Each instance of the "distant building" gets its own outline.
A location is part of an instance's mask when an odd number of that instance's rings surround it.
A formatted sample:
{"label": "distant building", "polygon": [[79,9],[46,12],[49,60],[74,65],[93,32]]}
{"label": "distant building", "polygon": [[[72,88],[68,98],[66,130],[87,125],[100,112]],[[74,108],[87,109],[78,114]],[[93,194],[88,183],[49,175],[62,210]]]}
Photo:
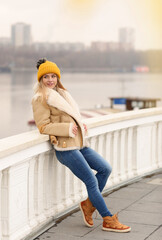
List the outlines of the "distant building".
{"label": "distant building", "polygon": [[119,50],[120,46],[121,45],[117,42],[108,42],[108,46],[109,50],[114,51]]}
{"label": "distant building", "polygon": [[103,52],[106,51],[108,51],[108,42],[96,41],[97,42],[92,42],[91,45],[91,50]]}
{"label": "distant building", "polygon": [[135,39],[135,30],[132,28],[120,28],[119,31],[119,40],[120,48],[124,50],[133,50],[135,46],[134,47]]}
{"label": "distant building", "polygon": [[17,47],[24,46],[30,46],[31,44],[31,26],[27,24],[23,23],[17,23],[13,25],[12,24],[11,31],[11,39],[13,46]]}
{"label": "distant building", "polygon": [[0,37],[0,46],[7,46],[11,45],[11,39],[6,37]]}
{"label": "distant building", "polygon": [[106,42],[98,41],[96,42],[92,42],[91,45],[91,50],[103,52],[108,51],[114,51],[119,50],[119,43],[117,42]]}
{"label": "distant building", "polygon": [[63,43],[59,42],[57,42],[53,44],[55,50],[58,51],[66,51],[79,52],[85,50],[85,45],[83,43],[77,42],[71,43],[73,42],[67,42]]}
{"label": "distant building", "polygon": [[52,48],[53,45],[51,43],[47,42],[34,42],[32,45],[36,51],[44,50],[47,51],[52,50],[53,46]]}
{"label": "distant building", "polygon": [[85,45],[83,43],[77,42],[76,43],[66,42],[65,43],[57,42],[53,43],[45,42],[41,43],[43,42],[38,42],[33,44],[34,48],[38,51],[42,49],[47,50],[61,51],[65,51],[78,52],[85,50]]}

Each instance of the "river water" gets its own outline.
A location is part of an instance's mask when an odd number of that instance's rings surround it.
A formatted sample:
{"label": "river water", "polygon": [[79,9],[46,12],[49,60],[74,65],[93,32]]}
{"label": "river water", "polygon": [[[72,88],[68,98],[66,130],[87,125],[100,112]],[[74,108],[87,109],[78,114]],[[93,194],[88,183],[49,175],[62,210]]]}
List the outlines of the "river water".
{"label": "river water", "polygon": [[[146,74],[128,73],[120,74],[98,73],[63,73],[61,79],[64,86],[72,95],[79,105],[80,109],[94,108],[96,104],[101,104],[105,107],[110,105],[109,97],[139,97],[162,98],[162,74],[152,74],[148,73]],[[6,137],[32,130],[28,123],[29,120],[33,119],[31,104],[31,99],[33,95],[33,91],[32,88],[37,80],[36,76],[36,72],[23,71],[19,72],[17,71],[10,73],[0,73],[0,86],[1,90],[0,99],[1,116],[0,133],[0,138]]]}

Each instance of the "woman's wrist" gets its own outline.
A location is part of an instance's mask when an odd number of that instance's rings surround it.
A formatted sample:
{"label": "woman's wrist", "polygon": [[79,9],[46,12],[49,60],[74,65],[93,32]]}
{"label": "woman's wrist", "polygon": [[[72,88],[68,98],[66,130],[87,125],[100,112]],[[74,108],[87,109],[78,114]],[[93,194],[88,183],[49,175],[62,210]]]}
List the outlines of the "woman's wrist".
{"label": "woman's wrist", "polygon": [[75,134],[73,132],[74,123],[70,123],[69,130],[69,136],[73,138],[75,138]]}

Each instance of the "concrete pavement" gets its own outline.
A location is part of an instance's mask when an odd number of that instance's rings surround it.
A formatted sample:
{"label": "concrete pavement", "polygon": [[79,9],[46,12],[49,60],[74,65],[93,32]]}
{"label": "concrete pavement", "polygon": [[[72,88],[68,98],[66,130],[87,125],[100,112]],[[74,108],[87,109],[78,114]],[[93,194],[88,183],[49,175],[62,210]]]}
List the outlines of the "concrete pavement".
{"label": "concrete pavement", "polygon": [[93,216],[94,220],[94,228],[89,228],[84,225],[80,210],[74,213],[64,219],[59,223],[35,239],[36,240],[100,240],[98,239],[107,240],[162,240],[162,172],[141,179],[137,182],[126,186],[119,189],[104,197],[108,207],[113,214],[119,211],[119,221],[124,224],[131,226],[132,230],[128,233],[118,233],[102,231],[102,218],[98,215],[95,219],[95,212]]}

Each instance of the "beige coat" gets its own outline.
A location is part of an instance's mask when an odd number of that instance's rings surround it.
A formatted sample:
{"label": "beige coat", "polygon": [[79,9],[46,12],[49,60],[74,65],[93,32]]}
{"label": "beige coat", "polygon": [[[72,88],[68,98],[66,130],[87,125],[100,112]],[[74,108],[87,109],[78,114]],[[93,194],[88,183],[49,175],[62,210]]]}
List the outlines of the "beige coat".
{"label": "beige coat", "polygon": [[[76,103],[69,93],[68,91],[62,89],[57,87],[57,91],[52,89],[47,89],[46,100],[42,101],[40,94],[36,94],[33,98],[32,103],[34,119],[39,130],[41,134],[46,134],[50,136],[51,142],[56,150],[64,151],[69,150],[79,149],[85,147],[83,146],[88,146],[88,141],[84,138],[86,133],[82,122],[80,112],[79,114],[79,109]],[[72,128],[75,123],[78,127],[78,131],[76,137],[72,132]]]}

